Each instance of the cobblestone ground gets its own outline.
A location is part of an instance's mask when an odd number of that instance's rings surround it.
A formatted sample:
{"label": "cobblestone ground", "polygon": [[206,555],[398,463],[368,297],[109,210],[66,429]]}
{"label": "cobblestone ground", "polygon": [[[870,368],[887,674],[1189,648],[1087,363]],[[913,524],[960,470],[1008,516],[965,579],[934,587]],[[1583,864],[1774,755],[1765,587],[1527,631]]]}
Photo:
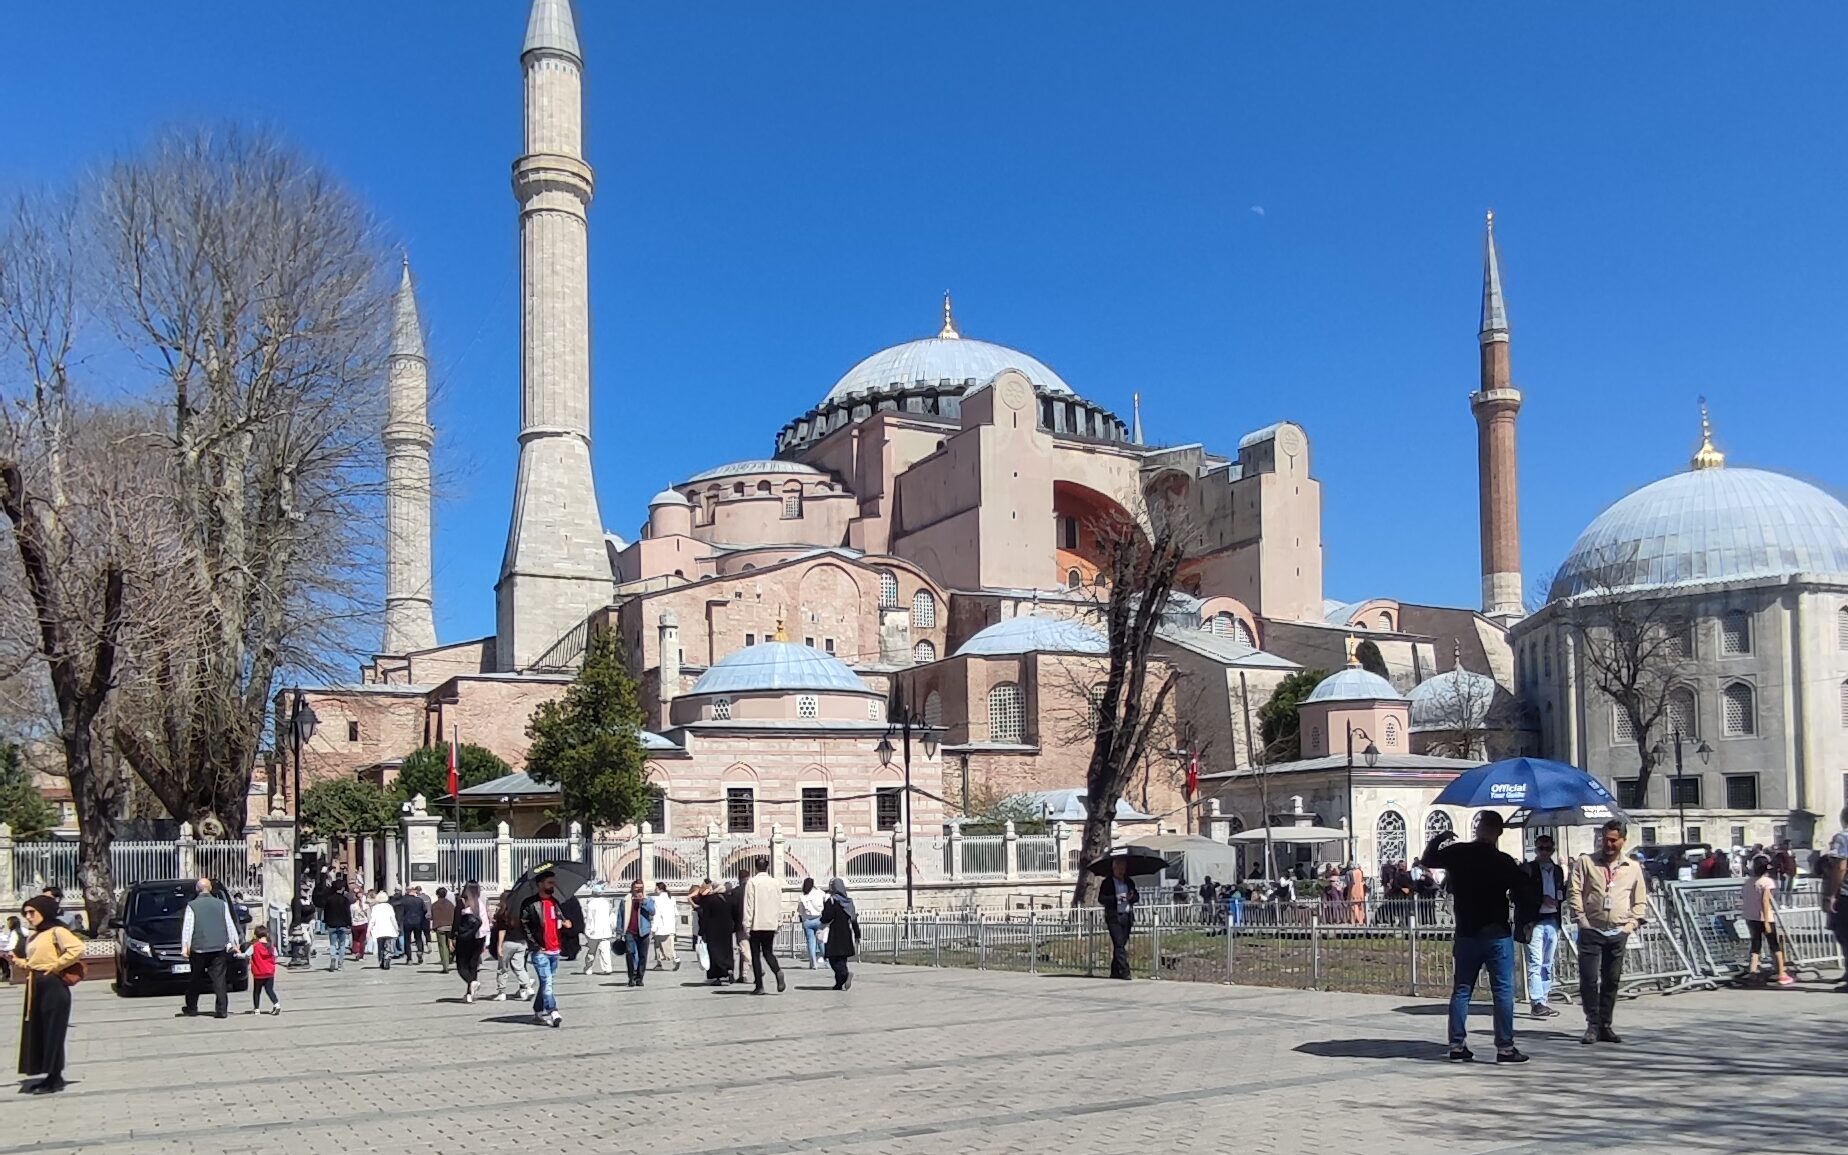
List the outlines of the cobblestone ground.
{"label": "cobblestone ground", "polygon": [[[561,976],[562,1029],[538,1028],[518,1003],[461,1003],[458,983],[431,968],[282,973],[283,1016],[176,1020],[177,999],[118,999],[101,983],[78,988],[67,1094],[8,1101],[0,1154],[386,1151],[396,1155],[469,1155],[491,1151],[838,1152],[1421,1152],[1726,1151],[1839,1152],[1844,1133],[1848,998],[1819,988],[1649,997],[1620,1005],[1624,1046],[1581,1047],[1571,1010],[1551,1025],[1522,1023],[1521,1043],[1535,1059],[1523,1068],[1442,1062],[1443,1008],[1436,1002],[1166,982],[1122,982],[866,965],[848,994],[831,993],[826,971],[792,970],[789,993],[761,998],[695,984],[691,966],[631,990],[612,977]],[[0,996],[17,1016],[18,990]]]}

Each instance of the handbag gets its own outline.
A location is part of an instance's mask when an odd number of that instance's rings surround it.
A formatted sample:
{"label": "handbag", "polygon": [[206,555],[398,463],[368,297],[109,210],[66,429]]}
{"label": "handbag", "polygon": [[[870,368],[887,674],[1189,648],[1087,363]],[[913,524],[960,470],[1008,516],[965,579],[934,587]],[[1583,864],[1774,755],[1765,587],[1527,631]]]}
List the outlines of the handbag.
{"label": "handbag", "polygon": [[58,973],[58,977],[67,987],[76,985],[86,977],[86,972],[84,962],[80,959]]}
{"label": "handbag", "polygon": [[707,943],[702,939],[696,942],[695,951],[699,966],[703,970],[710,971],[711,967],[710,956]]}

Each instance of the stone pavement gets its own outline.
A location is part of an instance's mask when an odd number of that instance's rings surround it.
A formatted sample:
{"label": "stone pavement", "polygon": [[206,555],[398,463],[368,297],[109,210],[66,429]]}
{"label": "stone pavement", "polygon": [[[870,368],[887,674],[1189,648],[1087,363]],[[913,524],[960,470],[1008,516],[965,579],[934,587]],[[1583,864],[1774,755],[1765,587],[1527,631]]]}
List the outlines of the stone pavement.
{"label": "stone pavement", "polygon": [[[1534,1061],[1522,1068],[1442,1062],[1442,1004],[1405,999],[1160,982],[1118,983],[985,972],[862,966],[851,993],[832,993],[824,971],[792,970],[788,994],[760,998],[696,984],[692,965],[630,991],[619,979],[561,976],[562,1029],[536,1027],[518,1003],[461,1003],[458,984],[429,968],[280,974],[284,1015],[176,1021],[177,999],[118,999],[101,983],[78,988],[67,1094],[7,1100],[0,1154],[385,1151],[397,1155],[473,1155],[484,1152],[985,1152],[1431,1152],[1560,1154],[1581,1151],[1839,1151],[1848,1126],[1848,997],[1817,989],[1652,996],[1620,1005],[1625,1046],[1581,1047],[1571,1014],[1520,1034]],[[0,992],[0,1012],[18,1015],[18,989]]]}

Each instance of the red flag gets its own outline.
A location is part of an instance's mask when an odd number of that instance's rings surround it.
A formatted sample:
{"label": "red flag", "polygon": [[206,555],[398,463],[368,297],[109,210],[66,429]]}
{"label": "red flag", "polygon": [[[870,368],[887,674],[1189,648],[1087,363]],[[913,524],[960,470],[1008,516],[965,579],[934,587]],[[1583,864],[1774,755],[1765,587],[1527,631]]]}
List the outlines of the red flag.
{"label": "red flag", "polygon": [[1190,759],[1185,781],[1184,792],[1185,797],[1189,802],[1197,794],[1199,783],[1199,767],[1197,754],[1193,754]]}
{"label": "red flag", "polygon": [[448,787],[452,800],[459,792],[458,757],[458,742],[452,733],[449,751],[448,770]]}

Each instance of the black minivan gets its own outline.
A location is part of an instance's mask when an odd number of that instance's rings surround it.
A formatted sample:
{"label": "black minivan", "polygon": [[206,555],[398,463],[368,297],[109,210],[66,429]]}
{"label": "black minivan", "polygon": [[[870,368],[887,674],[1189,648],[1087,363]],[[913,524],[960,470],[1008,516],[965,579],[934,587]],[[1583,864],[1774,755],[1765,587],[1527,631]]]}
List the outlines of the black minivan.
{"label": "black minivan", "polygon": [[[144,881],[128,887],[111,926],[117,934],[115,992],[122,996],[184,993],[190,979],[191,964],[180,953],[180,937],[186,905],[197,895],[196,879]],[[231,990],[247,990],[247,968],[243,958],[233,955],[227,962]],[[248,908],[234,901],[232,910],[243,937],[251,917]]]}

